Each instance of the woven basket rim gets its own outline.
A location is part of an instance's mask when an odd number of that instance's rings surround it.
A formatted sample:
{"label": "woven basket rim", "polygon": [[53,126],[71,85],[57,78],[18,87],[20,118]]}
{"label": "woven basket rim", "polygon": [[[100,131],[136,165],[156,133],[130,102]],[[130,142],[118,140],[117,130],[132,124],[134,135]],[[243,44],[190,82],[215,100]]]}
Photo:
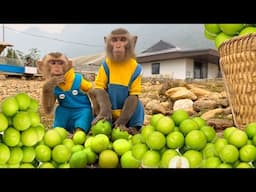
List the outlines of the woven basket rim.
{"label": "woven basket rim", "polygon": [[235,36],[230,39],[226,40],[219,46],[218,50],[222,49],[222,47],[227,46],[225,45],[235,42],[233,41],[238,41],[242,40],[256,37],[256,32],[253,32],[248,34],[237,36]]}

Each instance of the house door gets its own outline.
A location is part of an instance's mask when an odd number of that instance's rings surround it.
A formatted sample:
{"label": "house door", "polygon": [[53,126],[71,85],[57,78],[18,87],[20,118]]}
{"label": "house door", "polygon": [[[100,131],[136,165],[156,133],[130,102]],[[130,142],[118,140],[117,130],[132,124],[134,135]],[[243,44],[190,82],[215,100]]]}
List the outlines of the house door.
{"label": "house door", "polygon": [[207,78],[207,63],[197,62],[199,61],[194,61],[194,79],[202,79]]}

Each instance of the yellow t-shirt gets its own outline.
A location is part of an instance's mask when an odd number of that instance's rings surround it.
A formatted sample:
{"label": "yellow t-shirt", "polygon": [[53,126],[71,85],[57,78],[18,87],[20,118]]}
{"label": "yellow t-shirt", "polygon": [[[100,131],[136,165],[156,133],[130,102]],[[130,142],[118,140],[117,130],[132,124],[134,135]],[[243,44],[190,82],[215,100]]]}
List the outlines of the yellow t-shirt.
{"label": "yellow t-shirt", "polygon": [[[65,83],[61,83],[59,86],[63,91],[67,91],[71,89],[75,76],[75,73],[74,68],[71,68],[70,70],[66,72],[64,77],[65,79]],[[82,91],[86,92],[90,89],[92,88],[92,83],[88,81],[83,78],[81,83],[81,87],[80,87]]]}
{"label": "yellow t-shirt", "polygon": [[[109,72],[109,76],[108,78],[107,74],[104,69],[103,65],[101,65],[100,69],[95,81],[95,87],[97,88],[106,89],[108,83],[111,84],[120,85],[126,87],[129,85],[131,78],[134,73],[138,65],[135,59],[130,59],[124,62],[114,62],[112,61],[108,58],[106,58],[106,63],[108,67]],[[129,95],[139,95],[141,92],[141,74],[136,77],[136,78],[131,84],[128,91],[129,91]],[[118,118],[120,116],[122,108],[118,108],[116,109],[112,109],[112,113],[113,117],[114,120]],[[111,101],[115,103],[118,101]]]}
{"label": "yellow t-shirt", "polygon": [[[112,61],[108,58],[106,58],[106,62],[109,69],[110,75],[109,83],[114,84],[126,86],[129,84],[131,77],[136,69],[137,65],[138,65],[135,59],[130,59],[126,61],[121,63],[119,62],[114,62]],[[95,87],[98,88],[106,89],[107,87],[108,78],[103,67],[103,65],[101,65],[99,69],[99,71],[95,81]],[[141,92],[141,75],[139,75],[132,83],[130,87],[129,94],[132,95],[139,95]]]}

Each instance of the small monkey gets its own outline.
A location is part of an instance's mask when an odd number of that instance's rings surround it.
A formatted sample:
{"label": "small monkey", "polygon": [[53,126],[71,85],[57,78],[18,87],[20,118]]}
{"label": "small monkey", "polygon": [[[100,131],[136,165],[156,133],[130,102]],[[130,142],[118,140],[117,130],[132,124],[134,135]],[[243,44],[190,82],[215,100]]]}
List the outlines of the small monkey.
{"label": "small monkey", "polygon": [[37,62],[38,68],[46,78],[46,82],[43,86],[42,95],[42,104],[45,112],[48,114],[52,113],[55,107],[56,101],[58,101],[58,105],[55,110],[53,127],[61,127],[65,128],[68,132],[73,133],[77,130],[82,130],[88,133],[91,126],[91,121],[93,120],[93,116],[91,104],[88,94],[92,87],[92,83],[84,79],[82,75],[78,73],[75,73],[73,66],[72,61],[67,58],[63,53],[57,52],[52,52],[44,56],[42,60]]}
{"label": "small monkey", "polygon": [[106,48],[106,59],[100,67],[95,82],[95,88],[93,92],[98,104],[99,113],[93,121],[92,124],[97,123],[100,119],[107,120],[113,123],[114,127],[118,127],[122,130],[127,131],[132,134],[136,134],[142,126],[144,122],[144,107],[138,97],[141,92],[141,79],[142,69],[141,65],[137,63],[134,50],[137,40],[137,36],[133,36],[125,29],[119,28],[114,30],[106,37],[104,37]]}

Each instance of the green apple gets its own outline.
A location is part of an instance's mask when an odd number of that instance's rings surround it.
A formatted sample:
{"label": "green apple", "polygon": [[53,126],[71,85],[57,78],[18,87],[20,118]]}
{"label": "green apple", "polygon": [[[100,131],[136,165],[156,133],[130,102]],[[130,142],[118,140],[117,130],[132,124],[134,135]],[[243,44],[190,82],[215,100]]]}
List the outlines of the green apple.
{"label": "green apple", "polygon": [[227,40],[231,39],[233,36],[228,35],[223,32],[222,32],[216,36],[215,40],[215,44],[216,48],[219,48],[222,43]]}
{"label": "green apple", "polygon": [[219,24],[219,27],[222,31],[223,32],[227,35],[234,36],[234,35],[238,35],[241,30],[245,27],[245,24]]}
{"label": "green apple", "polygon": [[256,27],[246,27],[240,31],[239,35],[242,36],[240,35],[245,35],[251,33],[256,33]]}
{"label": "green apple", "polygon": [[132,151],[127,151],[121,156],[120,161],[120,163],[122,168],[140,168],[141,161],[137,159],[133,156]]}
{"label": "green apple", "polygon": [[215,40],[215,39],[217,35],[212,33],[211,33],[205,29],[204,31],[204,35],[207,39],[211,40]]}
{"label": "green apple", "polygon": [[217,34],[221,32],[221,30],[218,25],[219,24],[204,24],[205,30],[206,30],[210,33],[215,34]]}

